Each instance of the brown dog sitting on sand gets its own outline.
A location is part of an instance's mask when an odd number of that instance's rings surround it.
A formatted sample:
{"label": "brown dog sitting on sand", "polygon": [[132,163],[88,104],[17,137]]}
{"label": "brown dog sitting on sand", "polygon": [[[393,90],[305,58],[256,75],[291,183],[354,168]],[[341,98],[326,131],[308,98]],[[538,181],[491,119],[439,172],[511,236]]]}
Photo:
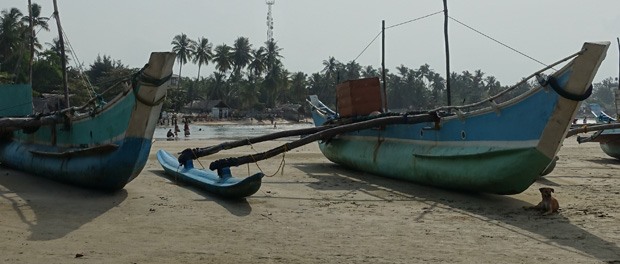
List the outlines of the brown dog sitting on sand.
{"label": "brown dog sitting on sand", "polygon": [[539,189],[541,193],[542,197],[542,201],[537,205],[536,206],[524,207],[526,209],[534,209],[544,211],[543,215],[547,215],[555,213],[557,213],[559,208],[559,204],[557,200],[556,199],[552,197],[551,193],[553,193],[554,189],[552,188],[544,187]]}

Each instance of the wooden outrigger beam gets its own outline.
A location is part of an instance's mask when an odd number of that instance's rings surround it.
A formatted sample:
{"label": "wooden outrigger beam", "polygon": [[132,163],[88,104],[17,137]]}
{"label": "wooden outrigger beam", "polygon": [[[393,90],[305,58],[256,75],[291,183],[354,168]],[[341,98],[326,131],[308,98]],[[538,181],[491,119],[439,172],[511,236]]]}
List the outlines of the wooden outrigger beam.
{"label": "wooden outrigger beam", "polygon": [[[237,166],[270,158],[279,154],[310,143],[319,140],[327,140],[343,133],[355,131],[388,125],[401,124],[408,124],[430,122],[435,122],[435,128],[438,128],[440,119],[436,113],[427,113],[429,114],[393,116],[383,117],[349,124],[332,127],[328,127],[320,131],[302,138],[282,145],[276,148],[260,153],[239,157],[233,157],[214,161],[210,164],[209,169],[214,170],[221,169],[233,166]],[[180,164],[185,164],[186,161],[197,158],[191,149],[185,149],[178,158]]]}
{"label": "wooden outrigger beam", "polygon": [[0,132],[6,132],[15,131],[21,129],[33,128],[37,128],[41,126],[49,125],[66,122],[62,115],[47,115],[39,118],[25,117],[12,117],[0,118]]}
{"label": "wooden outrigger beam", "polygon": [[599,124],[588,126],[590,125],[585,125],[581,127],[569,130],[566,136],[566,137],[570,137],[576,135],[580,133],[586,133],[595,131],[599,131],[609,129],[613,129],[620,128],[620,123],[611,123],[609,124]]}
{"label": "wooden outrigger beam", "polygon": [[249,145],[256,143],[272,140],[285,137],[313,134],[336,126],[334,125],[326,125],[328,126],[315,127],[299,129],[283,131],[269,134],[257,137],[222,143],[216,145],[203,148],[196,148],[192,150],[193,154],[195,157],[194,159],[214,154],[220,151],[242,146]]}

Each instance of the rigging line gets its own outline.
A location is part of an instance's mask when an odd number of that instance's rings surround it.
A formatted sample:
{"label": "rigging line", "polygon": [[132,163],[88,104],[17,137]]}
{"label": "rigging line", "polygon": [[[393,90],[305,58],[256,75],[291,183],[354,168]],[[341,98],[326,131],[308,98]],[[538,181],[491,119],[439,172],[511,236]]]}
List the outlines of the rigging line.
{"label": "rigging line", "polygon": [[419,20],[435,15],[439,14],[444,12],[444,10],[443,10],[430,14],[420,17],[410,20],[403,22],[390,26],[386,27],[386,29],[388,29],[399,26],[409,23]]}
{"label": "rigging line", "polygon": [[372,44],[381,34],[381,30],[370,42],[359,54],[353,61],[356,61]]}
{"label": "rigging line", "polygon": [[450,16],[448,16],[449,18],[458,23],[481,35],[505,47],[511,50],[540,64],[544,66],[548,66],[548,65],[536,59],[505,44],[481,32],[477,30],[472,27],[467,25],[460,21]]}
{"label": "rigging line", "polygon": [[[403,25],[409,23],[419,20],[438,14],[443,13],[443,10],[437,12],[420,17],[403,22],[387,27],[384,29],[388,29]],[[370,42],[359,54],[353,61],[357,61],[357,60],[374,42],[381,34],[381,31],[379,31],[379,32]]]}
{"label": "rigging line", "polygon": [[80,77],[87,85],[90,90],[93,93],[89,93],[89,96],[92,100],[92,94],[96,94],[97,94],[89,80],[86,78],[84,76],[82,65],[82,64],[79,59],[75,53],[75,51],[72,46],[65,31],[61,28],[62,33],[66,43],[71,51],[71,55],[74,59],[78,70],[79,68]]}

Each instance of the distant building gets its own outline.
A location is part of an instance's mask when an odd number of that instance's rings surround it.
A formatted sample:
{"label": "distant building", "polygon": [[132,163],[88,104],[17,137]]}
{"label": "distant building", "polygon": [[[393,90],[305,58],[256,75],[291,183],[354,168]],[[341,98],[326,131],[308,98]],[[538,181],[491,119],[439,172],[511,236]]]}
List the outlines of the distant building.
{"label": "distant building", "polygon": [[188,113],[200,115],[207,115],[214,119],[227,119],[230,115],[231,109],[224,101],[220,100],[194,100],[183,107],[182,111]]}

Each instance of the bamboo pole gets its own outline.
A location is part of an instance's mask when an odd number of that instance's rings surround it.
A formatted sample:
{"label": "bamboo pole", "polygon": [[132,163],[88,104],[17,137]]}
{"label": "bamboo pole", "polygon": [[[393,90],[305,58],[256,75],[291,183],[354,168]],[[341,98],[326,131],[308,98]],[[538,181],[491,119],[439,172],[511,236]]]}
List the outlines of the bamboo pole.
{"label": "bamboo pole", "polygon": [[65,98],[66,108],[70,108],[69,96],[68,83],[66,67],[66,56],[64,44],[64,39],[57,6],[57,1],[53,0],[54,8],[54,14],[56,21],[58,30],[59,38],[59,43],[61,50],[61,61],[63,80],[63,85],[65,93],[64,98]]}
{"label": "bamboo pole", "polygon": [[581,127],[573,129],[570,129],[567,134],[566,137],[570,137],[580,133],[586,133],[595,131],[599,131],[609,129],[613,129],[620,128],[620,123],[612,123],[610,124],[606,124],[590,125],[592,126],[585,125]]}
{"label": "bamboo pole", "polygon": [[451,107],[451,96],[450,75],[450,62],[449,49],[448,28],[448,13],[447,0],[443,0],[444,10],[444,40],[445,44],[446,64],[446,81],[447,101],[447,105]]}
{"label": "bamboo pole", "polygon": [[[313,134],[333,127],[336,125],[332,125],[328,126],[324,126],[291,130],[283,131],[257,137],[240,140],[236,141],[226,142],[216,145],[203,148],[187,149],[180,153],[186,153],[190,155],[190,157],[194,157],[194,159],[214,154],[220,151],[230,149],[237,147],[243,146],[275,139],[286,137],[304,135]],[[186,160],[185,158],[182,159]]]}
{"label": "bamboo pole", "polygon": [[[335,127],[323,130],[305,137],[264,152],[240,157],[234,157],[217,160],[211,163],[209,167],[211,170],[215,170],[244,164],[258,161],[270,158],[279,154],[310,143],[319,140],[328,140],[339,134],[388,125],[401,124],[410,124],[428,122],[435,122],[435,127],[438,127],[439,117],[434,113],[427,114],[408,116],[409,115],[384,117]],[[179,163],[184,164],[186,160],[182,160],[179,156]]]}

